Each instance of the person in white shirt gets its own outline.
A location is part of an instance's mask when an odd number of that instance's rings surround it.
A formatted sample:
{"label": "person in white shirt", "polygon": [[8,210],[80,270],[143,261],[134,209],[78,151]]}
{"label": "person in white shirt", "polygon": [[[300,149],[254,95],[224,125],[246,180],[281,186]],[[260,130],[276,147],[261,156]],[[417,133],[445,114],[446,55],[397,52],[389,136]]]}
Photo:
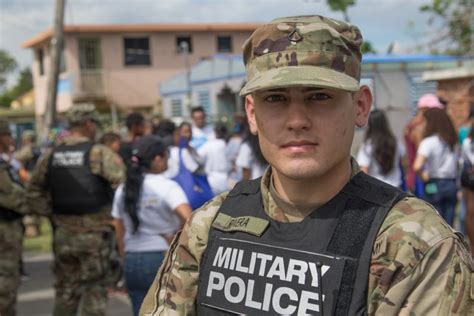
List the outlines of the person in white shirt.
{"label": "person in white shirt", "polygon": [[197,150],[208,141],[216,138],[214,130],[212,126],[206,126],[206,114],[203,107],[198,106],[191,109],[191,117],[193,121],[192,132],[192,138],[190,142],[191,147]]}
{"label": "person in white shirt", "polygon": [[457,134],[453,124],[446,111],[442,109],[432,108],[424,112],[425,121],[424,136],[418,148],[416,157],[413,168],[425,183],[425,194],[426,200],[432,204],[449,225],[453,224],[455,206],[457,201],[457,190],[456,181],[458,169],[457,167],[458,157],[456,145],[457,143]]}
{"label": "person in white shirt", "polygon": [[161,175],[167,168],[168,157],[167,148],[160,138],[150,135],[139,138],[132,149],[131,165],[127,172],[126,182],[120,186],[115,193],[112,211],[117,232],[119,250],[124,259],[124,275],[129,296],[132,302],[133,311],[134,315],[138,315],[140,306],[169,247],[169,243],[176,233],[190,216],[192,211],[185,194],[181,188],[176,182]]}
{"label": "person in white shirt", "polygon": [[401,159],[405,154],[405,150],[403,146],[395,137],[392,132],[389,124],[383,111],[375,109],[370,114],[368,124],[368,128],[363,142],[360,146],[357,156],[357,161],[364,172],[372,176],[393,186],[402,188],[402,172],[400,167]]}
{"label": "person in white shirt", "polygon": [[223,124],[217,124],[215,128],[216,139],[210,140],[198,149],[198,153],[205,161],[205,165],[204,169],[207,176],[210,187],[215,195],[219,194],[228,190],[228,174],[230,169],[229,162],[226,156],[226,145],[227,127]]}
{"label": "person in white shirt", "polygon": [[179,174],[180,149],[184,165],[191,173],[204,174],[204,166],[205,162],[195,149],[189,145],[192,138],[192,128],[191,124],[187,122],[182,122],[173,135],[173,141],[174,145],[170,147],[170,152],[168,162],[168,169],[164,173],[165,176],[171,179]]}
{"label": "person in white shirt", "polygon": [[258,142],[258,138],[254,135],[249,133],[244,140],[241,145],[236,159],[236,166],[242,170],[242,180],[250,180],[255,179],[263,175],[268,164],[261,152]]}

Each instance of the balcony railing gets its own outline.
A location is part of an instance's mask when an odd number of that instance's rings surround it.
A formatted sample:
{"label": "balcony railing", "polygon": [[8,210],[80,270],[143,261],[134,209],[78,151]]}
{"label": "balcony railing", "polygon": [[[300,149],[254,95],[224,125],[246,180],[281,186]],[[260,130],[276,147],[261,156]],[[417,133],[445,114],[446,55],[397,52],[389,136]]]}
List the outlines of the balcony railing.
{"label": "balcony railing", "polygon": [[72,96],[75,98],[87,99],[88,98],[106,98],[106,91],[105,74],[103,70],[98,70],[92,69],[90,70],[80,70],[79,72],[75,72],[71,74],[72,89]]}

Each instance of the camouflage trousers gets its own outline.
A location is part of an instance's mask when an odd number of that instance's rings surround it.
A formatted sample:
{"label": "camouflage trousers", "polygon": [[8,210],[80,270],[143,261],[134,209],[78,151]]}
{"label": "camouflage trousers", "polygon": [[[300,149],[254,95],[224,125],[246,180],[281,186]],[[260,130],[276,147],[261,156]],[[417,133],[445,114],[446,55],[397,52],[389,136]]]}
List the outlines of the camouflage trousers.
{"label": "camouflage trousers", "polygon": [[20,262],[22,250],[23,228],[21,221],[21,219],[11,221],[7,221],[0,219],[0,316],[8,316],[15,315],[15,310],[17,291],[20,284]]}
{"label": "camouflage trousers", "polygon": [[53,315],[61,316],[76,315],[105,315],[107,304],[107,287],[113,284],[121,275],[117,275],[116,263],[110,261],[114,250],[114,244],[115,236],[113,232],[72,232],[59,226],[55,229],[53,245],[55,258],[53,268],[56,279],[55,284],[56,295]]}

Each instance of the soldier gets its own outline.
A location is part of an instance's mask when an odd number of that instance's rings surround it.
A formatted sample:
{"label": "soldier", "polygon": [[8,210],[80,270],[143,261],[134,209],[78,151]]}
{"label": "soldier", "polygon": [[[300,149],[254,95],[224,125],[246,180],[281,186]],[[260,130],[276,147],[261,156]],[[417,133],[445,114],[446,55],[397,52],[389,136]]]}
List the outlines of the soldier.
{"label": "soldier", "polygon": [[9,150],[13,143],[13,139],[10,132],[8,122],[0,118],[0,254],[0,315],[5,316],[15,315],[15,309],[17,290],[20,283],[20,264],[22,249],[23,230],[22,221],[22,216],[25,212],[25,206],[23,202],[24,189],[21,182],[17,171],[10,165],[8,157]]}
{"label": "soldier", "polygon": [[170,250],[142,306],[141,315],[222,315],[235,314],[262,315],[400,315],[473,315],[472,262],[462,236],[455,233],[428,203],[406,194],[363,173],[350,153],[355,127],[365,126],[371,107],[372,97],[369,87],[359,85],[362,37],[356,26],[320,16],[282,17],[259,27],[244,45],[244,58],[248,81],[241,91],[252,133],[257,134],[262,151],[270,166],[261,179],[238,183],[230,193],[218,196],[195,213],[172,243]]}
{"label": "soldier", "polygon": [[52,208],[51,220],[55,229],[53,242],[55,283],[56,295],[53,315],[105,315],[107,300],[107,287],[117,276],[117,263],[110,260],[115,251],[114,244],[115,236],[111,227],[107,224],[110,220],[111,190],[120,184],[124,178],[124,166],[117,154],[103,145],[94,143],[98,123],[97,112],[92,104],[79,104],[73,106],[67,113],[70,129],[70,136],[66,137],[51,151],[41,158],[34,170],[27,188],[27,203],[39,213],[47,216]]}
{"label": "soldier", "polygon": [[[14,158],[19,161],[23,165],[20,169],[20,178],[24,184],[27,182],[34,167],[41,154],[40,147],[36,143],[36,136],[33,130],[26,130],[22,132],[21,141],[21,148],[14,153]],[[25,235],[29,237],[35,237],[40,235],[40,218],[34,215],[24,216],[23,222],[25,227]]]}

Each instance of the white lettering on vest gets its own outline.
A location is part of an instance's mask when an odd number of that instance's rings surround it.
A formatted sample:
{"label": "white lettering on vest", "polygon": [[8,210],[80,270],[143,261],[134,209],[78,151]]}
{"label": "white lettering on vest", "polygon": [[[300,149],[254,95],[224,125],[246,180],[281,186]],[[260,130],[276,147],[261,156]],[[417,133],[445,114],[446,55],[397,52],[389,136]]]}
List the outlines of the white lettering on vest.
{"label": "white lettering on vest", "polygon": [[278,276],[280,280],[285,281],[286,279],[285,272],[285,268],[284,261],[282,257],[276,256],[278,257],[275,257],[274,261],[269,270],[267,276],[268,278],[272,278],[274,276]]}
{"label": "white lettering on vest", "polygon": [[[227,300],[232,303],[238,303],[242,302],[245,296],[245,285],[244,281],[240,278],[233,276],[228,278],[225,284],[224,289],[224,294]],[[237,295],[233,296],[231,291],[232,287],[233,284],[237,285]]]}
{"label": "white lettering on vest", "polygon": [[318,312],[319,312],[319,305],[317,304],[310,303],[309,300],[319,300],[319,294],[303,290],[301,293],[298,309],[298,315],[309,315],[314,313],[309,312],[307,311]]}
{"label": "white lettering on vest", "polygon": [[253,280],[249,280],[248,283],[247,291],[246,295],[245,304],[246,306],[251,307],[257,309],[261,309],[262,303],[254,301],[253,298],[254,287],[255,281]]}
{"label": "white lettering on vest", "polygon": [[53,166],[68,167],[74,167],[83,166],[84,160],[84,152],[80,151],[70,151],[66,152],[55,152],[53,155],[53,159],[52,164]]}
{"label": "white lettering on vest", "polygon": [[244,250],[239,250],[238,253],[236,268],[236,272],[237,271],[245,273],[248,273],[249,268],[242,266],[242,262],[244,254]]}
{"label": "white lettering on vest", "polygon": [[228,269],[229,265],[230,258],[231,256],[232,248],[227,248],[226,247],[225,252],[223,247],[219,247],[217,251],[216,255],[214,259],[213,266],[218,266],[220,269],[224,264],[224,268]]}
{"label": "white lettering on vest", "polygon": [[288,295],[291,301],[298,301],[298,296],[296,292],[292,289],[287,287],[281,287],[277,289],[276,289],[273,295],[272,304],[272,306],[275,311],[276,312],[281,315],[290,315],[294,313],[296,311],[297,307],[293,305],[289,304],[285,309],[281,305],[281,297],[284,295]]}
{"label": "white lettering on vest", "polygon": [[265,286],[265,288],[264,297],[262,305],[263,305],[262,309],[265,311],[269,311],[270,304],[272,296],[273,284],[269,283],[268,282]]}
{"label": "white lettering on vest", "polygon": [[210,273],[208,285],[206,293],[207,296],[210,297],[212,296],[212,291],[215,290],[221,290],[224,288],[225,278],[223,274],[218,272],[212,271]]}
{"label": "white lettering on vest", "polygon": [[257,253],[257,258],[261,259],[261,261],[259,273],[260,276],[264,276],[265,272],[266,264],[267,261],[271,261],[273,257],[273,256],[260,253]]}
{"label": "white lettering on vest", "polygon": [[232,250],[232,254],[231,261],[229,268],[230,270],[234,270],[235,268],[236,260],[236,256],[238,249],[237,250],[236,248]]}
{"label": "white lettering on vest", "polygon": [[286,281],[291,282],[293,281],[293,277],[297,277],[298,279],[298,283],[301,284],[305,284],[306,278],[306,273],[308,269],[308,264],[305,262],[300,260],[294,259],[290,259],[289,261],[287,275]]}
{"label": "white lettering on vest", "polygon": [[[318,287],[318,274],[316,266],[317,265],[313,262],[309,262],[309,266],[312,277],[312,281],[311,285],[314,287]],[[323,265],[321,269],[321,277],[325,275],[325,274],[329,269],[331,267],[324,265]]]}

